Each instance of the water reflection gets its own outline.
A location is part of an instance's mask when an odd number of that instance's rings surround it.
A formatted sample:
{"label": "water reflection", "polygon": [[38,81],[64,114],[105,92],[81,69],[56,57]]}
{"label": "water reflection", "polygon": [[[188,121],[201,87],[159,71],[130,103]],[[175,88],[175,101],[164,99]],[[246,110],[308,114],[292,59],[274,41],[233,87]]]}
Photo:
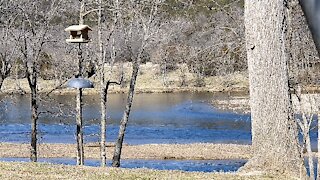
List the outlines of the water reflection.
{"label": "water reflection", "polygon": [[[215,97],[213,93],[171,93],[169,94],[137,94],[134,99],[132,113],[130,117],[127,134],[125,139],[127,143],[132,144],[155,143],[181,143],[204,142],[239,143],[243,143],[247,144],[251,142],[250,123],[250,116],[245,114],[237,114],[229,112],[222,112],[212,107],[209,103],[213,98],[225,98],[220,95]],[[39,121],[40,141],[47,142],[74,143],[75,126],[74,109],[75,97],[68,95],[53,96],[51,100],[42,101],[40,108],[42,112],[50,111],[51,113],[41,114]],[[28,96],[16,96],[13,98],[6,98],[0,111],[3,115],[0,119],[0,134],[5,135],[0,137],[0,141],[15,142],[29,142],[28,136],[30,129],[30,116]],[[100,107],[99,96],[85,96],[84,99],[85,104],[83,113],[85,137],[86,142],[99,141],[99,111]],[[126,95],[122,94],[110,94],[108,101],[108,118],[107,137],[108,141],[114,141],[117,135],[119,122],[121,118],[125,104],[126,99]]]}
{"label": "water reflection", "polygon": [[[177,170],[188,171],[209,172],[234,172],[238,170],[242,166],[245,164],[246,160],[188,160],[121,160],[121,168],[146,168],[160,170]],[[39,162],[51,163],[53,164],[76,165],[76,159],[60,158],[39,158]],[[19,162],[30,162],[29,158],[0,158],[0,161]],[[85,160],[85,165],[90,166],[100,166],[100,160],[88,159],[90,160]],[[110,167],[111,163],[109,160],[108,164]]]}

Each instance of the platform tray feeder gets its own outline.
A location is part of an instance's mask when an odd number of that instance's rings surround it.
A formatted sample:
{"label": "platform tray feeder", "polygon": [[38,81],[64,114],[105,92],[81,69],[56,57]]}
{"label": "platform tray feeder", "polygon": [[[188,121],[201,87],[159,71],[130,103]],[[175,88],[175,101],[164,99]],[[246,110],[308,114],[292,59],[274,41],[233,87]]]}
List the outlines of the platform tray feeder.
{"label": "platform tray feeder", "polygon": [[72,25],[64,30],[70,33],[69,39],[66,39],[66,42],[71,43],[87,43],[91,41],[88,35],[88,32],[93,30],[87,25]]}

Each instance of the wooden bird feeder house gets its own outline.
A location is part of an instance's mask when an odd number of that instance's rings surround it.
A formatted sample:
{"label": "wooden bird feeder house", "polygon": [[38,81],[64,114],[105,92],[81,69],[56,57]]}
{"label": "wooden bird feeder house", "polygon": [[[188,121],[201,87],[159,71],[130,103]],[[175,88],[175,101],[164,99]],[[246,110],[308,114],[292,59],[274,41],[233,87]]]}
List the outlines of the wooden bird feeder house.
{"label": "wooden bird feeder house", "polygon": [[71,33],[69,39],[66,39],[66,42],[73,43],[88,43],[90,40],[88,34],[89,31],[93,31],[92,30],[88,25],[73,25],[69,27],[64,30]]}

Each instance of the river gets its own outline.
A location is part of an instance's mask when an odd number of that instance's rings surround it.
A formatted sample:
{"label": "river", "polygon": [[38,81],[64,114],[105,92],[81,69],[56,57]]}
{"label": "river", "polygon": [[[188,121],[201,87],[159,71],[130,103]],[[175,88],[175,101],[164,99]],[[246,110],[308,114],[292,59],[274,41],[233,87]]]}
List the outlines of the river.
{"label": "river", "polygon": [[[251,129],[250,116],[247,114],[238,114],[231,112],[222,111],[214,107],[209,103],[215,98],[228,98],[226,95],[209,93],[162,93],[158,94],[135,94],[133,105],[125,138],[125,143],[130,144],[169,143],[226,143],[251,144]],[[57,95],[50,98],[43,98],[40,103],[39,134],[39,139],[40,143],[75,143],[75,97],[71,95]],[[3,98],[0,108],[0,142],[18,142],[25,143],[30,141],[30,113],[29,96],[24,96],[17,95]],[[89,95],[84,97],[84,109],[83,111],[85,142],[98,142],[100,129],[99,124],[99,114],[100,104],[98,95]],[[118,132],[120,120],[122,116],[126,99],[126,94],[110,94],[108,100],[107,141],[114,142]]]}
{"label": "river", "polygon": [[[159,94],[135,94],[134,101],[125,138],[125,144],[145,144],[154,143],[158,144],[165,143],[222,143],[251,144],[251,127],[250,114],[241,114],[220,110],[211,105],[212,99],[226,99],[230,97],[224,94],[202,93],[161,93]],[[75,143],[75,97],[71,95],[55,95],[48,98],[41,98],[39,110],[41,112],[39,120],[39,143]],[[29,96],[12,95],[12,96],[1,97],[2,101],[0,104],[0,142],[26,143],[30,143],[30,107]],[[245,160],[228,160],[224,161],[214,160],[199,161],[185,160],[181,161],[169,160],[125,160],[121,167],[134,168],[139,168],[143,167],[157,169],[212,172],[213,171],[235,171],[245,163]],[[84,138],[85,142],[99,142],[99,114],[100,104],[98,95],[88,95],[84,97],[84,108],[83,112],[84,126]],[[107,137],[107,142],[115,142],[119,128],[119,123],[122,116],[126,100],[126,94],[110,94],[108,100]],[[75,159],[57,158],[40,159],[40,161],[61,164],[75,164]],[[29,161],[28,158],[0,158],[0,161]],[[316,150],[316,130],[312,130],[311,135],[313,149]],[[100,161],[87,159],[85,165],[94,166],[98,166]]]}

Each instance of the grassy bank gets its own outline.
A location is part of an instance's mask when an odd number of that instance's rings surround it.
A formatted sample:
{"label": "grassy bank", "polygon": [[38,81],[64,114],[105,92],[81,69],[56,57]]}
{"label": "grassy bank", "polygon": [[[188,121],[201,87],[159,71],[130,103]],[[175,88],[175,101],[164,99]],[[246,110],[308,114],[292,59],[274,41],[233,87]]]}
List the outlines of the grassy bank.
{"label": "grassy bank", "polygon": [[12,162],[8,163],[0,162],[0,179],[22,179],[26,180],[30,179],[34,180],[47,179],[45,180],[54,179],[69,179],[75,180],[79,179],[84,180],[84,179],[97,180],[103,179],[114,180],[124,179],[128,180],[143,179],[165,179],[169,180],[182,179],[199,179],[199,180],[209,179],[226,180],[224,179],[237,180],[253,180],[274,179],[281,180],[294,179],[287,177],[283,176],[269,175],[242,175],[234,173],[208,173],[192,172],[170,171],[151,170],[145,169],[131,169],[111,168],[89,167],[84,166],[80,167],[73,166],[57,165],[38,163],[14,163]]}
{"label": "grassy bank", "polygon": [[[43,163],[0,162],[0,179],[76,179],[162,179],[220,179],[235,179],[239,180],[244,179],[291,179],[284,176],[257,174],[220,173],[185,172],[179,171],[140,169],[107,168],[97,167],[56,165]],[[199,159],[203,160],[208,159],[247,159],[251,157],[252,152],[249,145],[217,144],[151,144],[130,146],[126,144],[123,149],[123,159],[130,159]],[[72,144],[39,144],[39,158],[52,158],[56,157],[69,158],[74,158],[76,153],[76,145]],[[0,157],[29,157],[29,144],[0,143]],[[86,144],[85,149],[85,158],[95,159],[99,159],[99,148],[98,144]],[[109,160],[113,149],[113,145],[108,144],[107,149]]]}
{"label": "grassy bank", "polygon": [[[187,71],[182,71],[183,68],[186,68],[185,65],[180,65],[178,69],[167,72],[165,76],[161,73],[159,65],[149,63],[141,65],[137,81],[136,88],[136,93],[151,93],[174,92],[188,91],[193,92],[203,91],[208,92],[229,92],[231,91],[248,93],[248,78],[246,72],[238,72],[233,74],[222,76],[212,76],[204,77],[200,80],[194,74]],[[38,79],[38,86],[39,92],[47,93],[49,92],[66,94],[64,93],[74,93],[72,89],[67,89],[65,85],[67,80],[48,80]],[[2,93],[29,93],[30,91],[27,80],[25,79],[20,79],[6,78],[1,89]],[[130,63],[124,64],[124,87],[116,86],[111,86],[109,92],[112,93],[122,93],[127,91],[130,79],[132,67]],[[86,90],[85,93],[93,94],[99,92],[99,79],[96,75],[90,78],[94,83],[95,87],[94,89]],[[113,72],[109,78],[113,81],[118,81],[121,73],[120,72],[121,68],[116,65],[113,68]],[[110,67],[105,66],[106,72],[109,72]],[[201,81],[201,87],[199,87],[199,81]]]}

